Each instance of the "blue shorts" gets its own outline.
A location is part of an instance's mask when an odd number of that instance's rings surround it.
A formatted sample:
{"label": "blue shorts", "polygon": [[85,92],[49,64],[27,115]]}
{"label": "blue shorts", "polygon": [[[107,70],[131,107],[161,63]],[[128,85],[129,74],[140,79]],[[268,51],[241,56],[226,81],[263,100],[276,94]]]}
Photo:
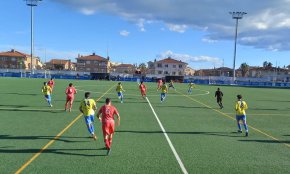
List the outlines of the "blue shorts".
{"label": "blue shorts", "polygon": [[118,93],[118,97],[123,97],[123,96],[122,92],[118,92],[117,95]]}
{"label": "blue shorts", "polygon": [[47,100],[51,100],[51,96],[49,95],[45,95],[45,97]]}
{"label": "blue shorts", "polygon": [[165,98],[166,97],[166,93],[161,93],[161,98]]}
{"label": "blue shorts", "polygon": [[88,125],[94,122],[94,115],[89,115],[91,116],[84,116],[86,124]]}
{"label": "blue shorts", "polygon": [[238,121],[243,120],[241,121],[246,121],[246,115],[236,115],[236,120]]}

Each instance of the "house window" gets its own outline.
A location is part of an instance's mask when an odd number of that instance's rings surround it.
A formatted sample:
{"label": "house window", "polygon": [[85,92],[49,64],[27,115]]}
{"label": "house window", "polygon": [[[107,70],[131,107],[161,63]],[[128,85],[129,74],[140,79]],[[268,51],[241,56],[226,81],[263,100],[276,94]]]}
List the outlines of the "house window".
{"label": "house window", "polygon": [[165,64],[165,67],[168,68],[168,64]]}
{"label": "house window", "polygon": [[183,67],[182,64],[179,64],[179,68],[182,68]]}
{"label": "house window", "polygon": [[86,68],[87,71],[90,71],[90,68]]}
{"label": "house window", "polygon": [[162,71],[158,71],[158,74],[162,74]]}
{"label": "house window", "polygon": [[172,72],[172,75],[176,75],[176,72]]}
{"label": "house window", "polygon": [[162,67],[162,64],[157,64],[157,67],[160,68]]}
{"label": "house window", "polygon": [[168,74],[168,71],[165,71],[164,74]]}
{"label": "house window", "polygon": [[180,70],[179,75],[182,75],[182,72]]}
{"label": "house window", "polygon": [[86,61],[86,64],[90,64],[90,61]]}
{"label": "house window", "polygon": [[173,68],[176,68],[176,65],[173,65]]}
{"label": "house window", "polygon": [[11,58],[11,61],[16,61],[16,58]]}

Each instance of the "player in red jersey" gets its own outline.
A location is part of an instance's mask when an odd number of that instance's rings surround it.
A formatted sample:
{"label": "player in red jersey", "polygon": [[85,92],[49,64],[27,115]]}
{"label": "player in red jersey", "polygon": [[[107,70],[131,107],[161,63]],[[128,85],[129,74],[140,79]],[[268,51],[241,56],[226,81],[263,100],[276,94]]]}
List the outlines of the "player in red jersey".
{"label": "player in red jersey", "polygon": [[[115,126],[114,115],[117,115],[118,120],[117,125],[118,127],[120,124],[120,116],[116,108],[112,105],[111,106],[111,101],[108,97],[106,100],[106,104],[101,107],[97,115],[98,119],[102,122],[102,127],[104,139],[105,145],[107,149],[107,155],[110,155],[111,151],[111,147],[113,135],[115,131]],[[101,113],[103,115],[100,117]]]}
{"label": "player in red jersey", "polygon": [[74,99],[74,94],[78,93],[77,92],[75,88],[74,88],[72,83],[70,83],[68,87],[67,87],[65,92],[67,96],[65,106],[65,111],[67,111],[68,106],[68,102],[70,105],[69,112],[71,112],[72,106]]}
{"label": "player in red jersey", "polygon": [[142,81],[140,85],[139,84],[139,88],[141,92],[142,97],[145,99],[146,95],[147,88],[146,87],[143,81]]}
{"label": "player in red jersey", "polygon": [[49,87],[50,85],[52,92],[55,84],[55,83],[52,77],[47,83],[47,84]]}
{"label": "player in red jersey", "polygon": [[163,83],[162,79],[159,79],[157,83],[158,83],[157,90],[157,91],[162,87]]}

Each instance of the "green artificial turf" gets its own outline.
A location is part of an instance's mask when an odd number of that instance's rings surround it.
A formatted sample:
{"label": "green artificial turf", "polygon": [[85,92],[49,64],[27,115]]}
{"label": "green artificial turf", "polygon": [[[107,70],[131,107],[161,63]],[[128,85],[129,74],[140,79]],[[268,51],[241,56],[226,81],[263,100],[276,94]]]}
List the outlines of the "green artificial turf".
{"label": "green artificial turf", "polygon": [[[183,173],[147,101],[141,98],[137,82],[123,82],[125,100],[123,104],[119,102],[114,88],[108,90],[118,82],[98,81],[55,80],[56,84],[52,97],[53,108],[48,107],[40,90],[45,79],[0,78],[0,173],[14,173],[26,163],[80,114],[78,110],[79,103],[86,91],[92,92],[92,98],[97,99],[107,92],[97,104],[98,108],[103,105],[106,97],[111,97],[121,116],[121,126],[116,128],[116,133],[113,140],[111,156],[105,156],[104,143],[102,139],[101,124],[96,120],[95,125],[96,133],[99,138],[96,142],[90,139],[82,116],[24,169],[21,173],[160,173]],[[187,95],[187,84],[175,84],[178,91],[170,90],[165,102],[161,103],[159,94],[156,90],[156,83],[146,83],[148,90],[148,98],[188,173],[213,173],[217,174],[232,173],[288,173],[290,169],[290,94],[289,89],[256,88],[227,86],[220,87],[224,94],[224,109],[220,110],[213,96],[217,86],[198,85],[191,95]],[[250,136],[245,138],[244,134],[236,134],[237,127],[234,119],[235,115],[234,106],[237,94],[242,94],[249,107],[247,114],[247,121],[250,126]],[[78,90],[72,112],[64,112],[65,97],[64,90],[71,81]]]}

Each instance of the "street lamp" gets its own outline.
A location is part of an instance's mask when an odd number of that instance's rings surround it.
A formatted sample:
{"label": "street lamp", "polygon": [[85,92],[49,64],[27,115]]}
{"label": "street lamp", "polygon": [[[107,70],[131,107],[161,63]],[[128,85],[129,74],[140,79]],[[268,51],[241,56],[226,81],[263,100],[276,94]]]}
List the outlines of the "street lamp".
{"label": "street lamp", "polygon": [[30,63],[31,67],[30,66],[31,70],[32,75],[33,73],[33,62],[34,46],[34,12],[33,7],[37,6],[39,1],[43,1],[41,0],[24,0],[26,1],[26,5],[31,7],[31,65]]}
{"label": "street lamp", "polygon": [[245,12],[229,12],[232,16],[232,18],[236,20],[235,36],[234,50],[234,54],[233,69],[233,81],[235,82],[236,75],[235,70],[236,54],[237,37],[238,31],[238,20],[241,19],[242,19],[243,15],[248,14]]}

